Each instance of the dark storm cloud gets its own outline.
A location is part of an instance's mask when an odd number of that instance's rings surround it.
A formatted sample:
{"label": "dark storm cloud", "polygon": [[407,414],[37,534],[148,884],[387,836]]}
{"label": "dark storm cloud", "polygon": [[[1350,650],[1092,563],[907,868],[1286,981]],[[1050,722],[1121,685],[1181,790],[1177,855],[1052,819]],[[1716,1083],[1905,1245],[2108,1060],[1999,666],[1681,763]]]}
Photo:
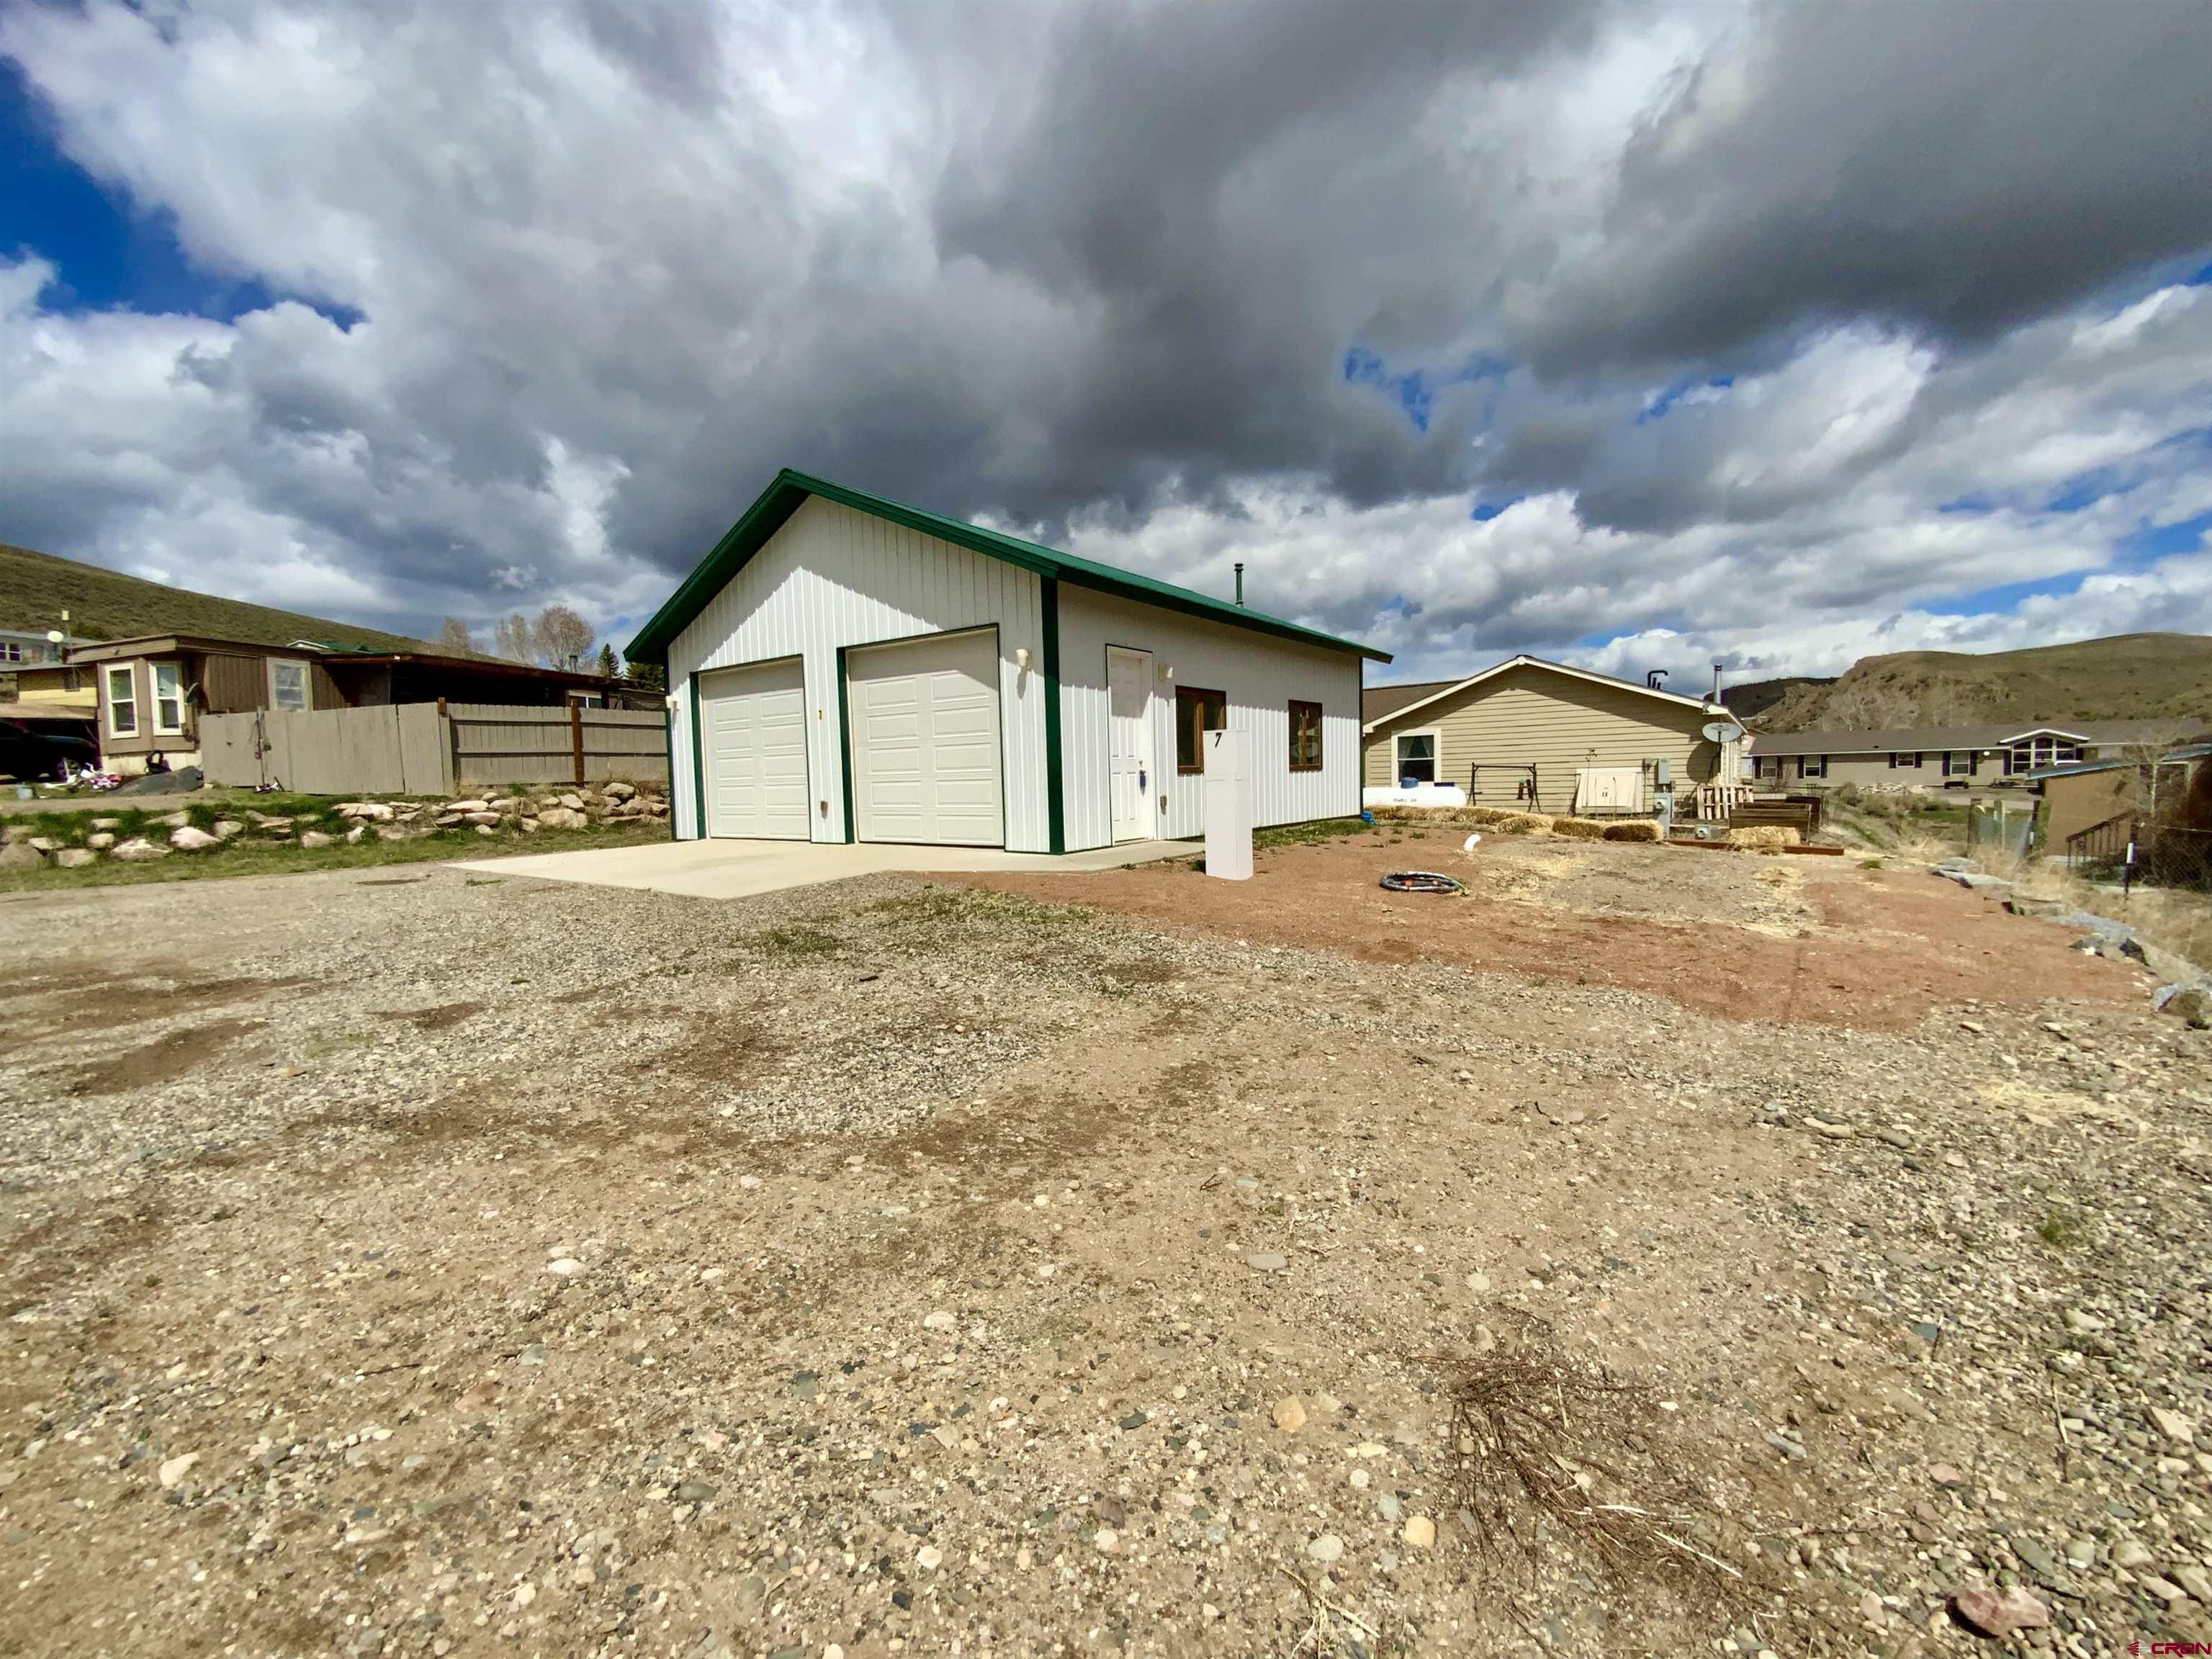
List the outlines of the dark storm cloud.
{"label": "dark storm cloud", "polygon": [[[293,305],[224,323],[40,313],[34,274],[1,267],[0,492],[58,550],[152,562],[234,548],[238,571],[366,572],[388,623],[554,597],[635,620],[787,463],[958,514],[994,514],[1048,535],[1120,532],[1114,555],[1218,588],[1231,541],[1271,590],[1347,629],[1394,629],[1407,606],[1458,649],[1757,607],[1881,603],[1945,573],[1963,589],[2004,565],[2002,538],[1919,521],[2026,454],[2038,478],[2162,439],[2206,379],[2198,325],[2167,318],[2116,358],[2069,344],[2087,295],[2140,295],[2148,271],[2212,242],[2203,13],[2142,6],[1663,8],[1635,4],[621,5],[613,2],[287,13],[205,0],[157,30],[123,7],[0,9],[0,31],[82,165],[173,219],[196,256],[361,317],[349,330]],[[1496,534],[1468,530],[1474,495],[1527,501]],[[1659,545],[1711,580],[1644,578]],[[2064,410],[2075,430],[2044,431],[2028,409]]]}
{"label": "dark storm cloud", "polygon": [[2202,4],[2130,0],[2120,4],[1769,5],[1756,15],[1746,40],[1698,67],[1628,148],[1597,257],[1570,270],[1515,326],[1530,356],[1546,369],[1715,357],[1808,321],[1880,317],[1977,343],[2145,266],[2212,246],[2212,155],[2205,88],[2212,79],[2212,22]]}

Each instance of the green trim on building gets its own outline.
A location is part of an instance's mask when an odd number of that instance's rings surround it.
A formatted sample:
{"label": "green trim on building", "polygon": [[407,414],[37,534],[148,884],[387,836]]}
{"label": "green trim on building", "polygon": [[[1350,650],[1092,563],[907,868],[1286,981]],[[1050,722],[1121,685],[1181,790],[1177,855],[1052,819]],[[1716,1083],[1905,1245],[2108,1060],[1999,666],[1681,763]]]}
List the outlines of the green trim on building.
{"label": "green trim on building", "polygon": [[838,734],[843,805],[844,841],[848,844],[857,844],[856,823],[849,730],[849,714],[847,667],[847,647],[838,647],[836,658],[839,718]]}
{"label": "green trim on building", "polygon": [[692,757],[694,765],[695,839],[708,839],[705,819],[703,757],[698,672],[688,675],[690,717]]}
{"label": "green trim on building", "polygon": [[665,661],[668,647],[810,495],[818,496],[1051,579],[1220,623],[1388,663],[1389,653],[1175,586],[854,489],[787,468],[782,470],[630,642],[625,654],[641,661]]}
{"label": "green trim on building", "polygon": [[1045,734],[1045,762],[1048,797],[1048,851],[1054,855],[1065,852],[1065,810],[1060,708],[1059,586],[1056,577],[1040,577],[1042,617],[1042,667]]}

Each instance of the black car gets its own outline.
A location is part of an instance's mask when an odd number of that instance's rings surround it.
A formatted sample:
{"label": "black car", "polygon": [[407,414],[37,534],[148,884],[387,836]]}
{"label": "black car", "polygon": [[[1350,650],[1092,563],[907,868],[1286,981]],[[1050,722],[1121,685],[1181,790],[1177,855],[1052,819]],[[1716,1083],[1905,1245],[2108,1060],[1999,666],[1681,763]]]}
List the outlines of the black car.
{"label": "black car", "polygon": [[0,776],[23,782],[58,781],[64,759],[82,767],[98,763],[98,744],[79,728],[50,722],[9,719],[0,720]]}

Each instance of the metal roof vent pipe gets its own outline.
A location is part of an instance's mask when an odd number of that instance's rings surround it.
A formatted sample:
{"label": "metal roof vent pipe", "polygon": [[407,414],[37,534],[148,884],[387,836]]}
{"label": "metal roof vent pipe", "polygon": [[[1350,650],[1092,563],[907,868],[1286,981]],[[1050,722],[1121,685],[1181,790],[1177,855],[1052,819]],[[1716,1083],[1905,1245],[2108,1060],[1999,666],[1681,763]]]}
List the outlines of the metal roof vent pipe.
{"label": "metal roof vent pipe", "polygon": [[1662,681],[1670,671],[1662,668],[1647,671],[1646,684],[1649,689],[1662,690]]}
{"label": "metal roof vent pipe", "polygon": [[1240,607],[1244,605],[1243,580],[1244,564],[1241,561],[1234,564],[1235,580],[1235,602]]}

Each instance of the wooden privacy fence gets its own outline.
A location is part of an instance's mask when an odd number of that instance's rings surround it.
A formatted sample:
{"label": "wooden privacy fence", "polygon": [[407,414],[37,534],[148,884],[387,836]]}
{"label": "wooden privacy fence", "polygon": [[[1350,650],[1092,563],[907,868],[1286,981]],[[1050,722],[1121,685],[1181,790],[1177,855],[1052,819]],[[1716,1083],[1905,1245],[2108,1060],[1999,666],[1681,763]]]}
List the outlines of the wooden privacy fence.
{"label": "wooden privacy fence", "polygon": [[467,784],[577,784],[611,780],[666,780],[666,717],[664,711],[440,702],[313,711],[206,714],[198,721],[203,767],[210,784],[248,787],[266,784],[310,794],[449,794]]}

